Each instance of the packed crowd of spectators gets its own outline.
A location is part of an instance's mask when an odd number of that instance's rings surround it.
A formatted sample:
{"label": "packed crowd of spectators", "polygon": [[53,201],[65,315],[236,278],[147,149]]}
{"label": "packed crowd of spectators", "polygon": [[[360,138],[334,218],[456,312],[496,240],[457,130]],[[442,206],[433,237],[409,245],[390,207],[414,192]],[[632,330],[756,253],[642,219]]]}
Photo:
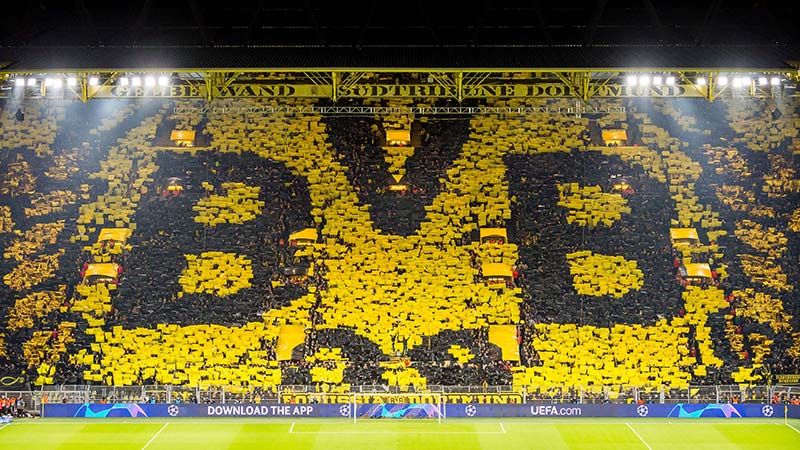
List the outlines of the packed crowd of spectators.
{"label": "packed crowd of spectators", "polygon": [[440,186],[439,179],[445,177],[445,170],[452,165],[468,135],[469,120],[462,117],[438,117],[415,126],[414,138],[415,152],[405,161],[406,175],[401,181],[409,189],[400,191],[389,190],[389,186],[394,183],[382,147],[385,143],[385,131],[381,122],[371,117],[334,117],[325,119],[329,129],[330,141],[344,163],[349,168],[348,177],[363,203],[370,205],[371,217],[377,227],[387,233],[408,236],[417,230],[426,213],[424,206],[429,205],[439,192]]}
{"label": "packed crowd of spectators", "polygon": [[[638,101],[634,108],[647,111],[653,121],[658,123],[672,135],[689,144],[685,151],[705,169],[695,187],[700,199],[718,211],[727,235],[720,236],[717,242],[725,255],[725,260],[715,261],[713,255],[708,255],[713,262],[727,264],[727,276],[719,286],[726,291],[730,307],[710,316],[716,353],[727,363],[722,370],[711,373],[703,381],[710,384],[730,382],[731,373],[739,366],[759,366],[754,371],[762,381],[776,381],[775,374],[800,374],[800,348],[789,330],[797,329],[796,318],[784,327],[782,317],[796,317],[800,311],[800,292],[795,288],[782,289],[781,277],[785,276],[786,284],[796,286],[800,279],[799,253],[800,237],[787,226],[788,219],[800,204],[797,170],[796,143],[784,131],[792,116],[798,117],[797,106],[785,100],[766,101],[744,106],[736,102],[712,104],[694,99],[684,99],[674,102],[666,102],[656,110]],[[747,290],[752,290],[776,301],[756,306],[747,304]],[[761,345],[758,336],[766,336],[773,342],[767,348]],[[741,133],[747,128],[759,128],[759,133]],[[769,322],[754,320],[758,316],[772,318]],[[771,269],[769,275],[760,277],[762,269]],[[762,143],[767,140],[772,143],[769,149]],[[777,138],[774,133],[784,133]]]}
{"label": "packed crowd of spectators", "polygon": [[[39,252],[32,254],[23,261],[44,261],[39,255],[59,255],[54,261],[47,260],[53,275],[45,278],[34,287],[36,292],[50,293],[63,291],[63,298],[70,299],[79,281],[79,271],[86,260],[80,246],[71,244],[68,237],[76,234],[74,218],[77,214],[77,199],[97,195],[105,189],[106,182],[102,180],[87,180],[86,174],[97,170],[105,152],[118,138],[148,115],[152,114],[157,106],[155,102],[116,102],[99,101],[90,105],[70,104],[59,114],[49,116],[45,113],[47,105],[22,105],[24,118],[13,123],[4,121],[4,136],[31,136],[31,125],[52,130],[52,141],[47,152],[36,152],[21,147],[10,148],[0,153],[0,167],[5,175],[10,173],[7,167],[22,163],[29,169],[22,175],[35,181],[32,188],[13,194],[9,191],[0,194],[0,204],[8,207],[13,218],[14,230],[0,233],[0,247],[7,248],[27,232],[62,220],[66,223],[53,244],[49,243]],[[3,336],[5,357],[0,356],[0,376],[21,377],[27,382],[34,378],[23,344],[31,339],[32,335],[42,329],[53,339],[54,324],[71,318],[60,308],[55,308],[43,316],[30,312],[33,327],[4,328]],[[0,287],[0,297],[6,300],[0,303],[0,316],[6,319],[24,293],[13,291],[5,282]],[[60,375],[64,380],[79,381],[79,370],[73,365],[62,361],[56,365]],[[94,125],[103,120],[111,105],[122,112],[115,120],[107,122],[105,131],[98,133]],[[10,258],[1,258],[0,269],[4,275],[11,273],[20,262]],[[18,180],[3,180],[4,186],[19,185]],[[89,345],[79,339],[74,345]],[[10,114],[4,104],[3,115]],[[57,200],[58,207],[49,207]],[[30,123],[31,118],[41,118]],[[45,205],[40,199],[48,199]],[[37,203],[47,208],[38,208]]]}
{"label": "packed crowd of spectators", "polygon": [[[288,242],[289,233],[318,226],[313,222],[307,182],[281,164],[246,153],[201,152],[191,155],[162,152],[156,160],[159,170],[145,187],[133,221],[138,226],[130,242],[137,251],[123,253],[115,260],[125,268],[105,327],[153,327],[159,323],[240,325],[259,320],[265,311],[281,307],[315,289],[325,289],[325,267],[318,267],[312,276],[299,281],[288,278],[292,269],[309,265]],[[512,220],[487,224],[507,228],[510,242],[518,245],[519,255],[513,285],[522,288],[522,364],[537,365],[540,359],[531,343],[538,323],[569,323],[607,327],[617,324],[647,324],[684,315],[681,285],[676,282],[668,228],[675,215],[668,187],[646,176],[642,169],[601,153],[574,151],[568,154],[511,155],[506,158]],[[383,149],[384,133],[380,120],[370,117],[325,117],[329,139],[362,203],[370,205],[371,219],[385,233],[411,235],[425,218],[425,208],[439,192],[440,182],[470,134],[469,119],[445,116],[414,123],[415,151],[406,162],[405,190],[393,192]],[[457,385],[510,385],[511,368],[483,330],[444,331],[411,349],[398,341],[395,355],[409,359],[430,384]],[[742,151],[755,181],[736,180],[710,166],[699,151],[691,156],[707,166],[697,186],[702,201],[712,204],[730,231],[717,242],[726,250],[729,277],[719,286],[727,292],[764,287],[752,281],[734,256],[754,250],[735,235],[735,225],[750,215],[723,206],[711,185],[740,183],[754,192],[755,202],[774,208],[776,216],[759,218],[761,225],[785,230],[784,216],[798,206],[798,192],[788,192],[779,198],[760,188],[766,175],[793,168],[787,148],[777,149],[784,163],[750,150]],[[738,314],[743,299],[731,294],[728,308],[710,316],[716,353],[730,365],[700,381],[711,383],[729,382],[732,371],[741,364],[750,364],[758,351],[747,336],[766,335],[776,343],[764,358],[764,373],[800,373],[800,352],[794,351],[795,340],[789,331],[775,332],[770,325]],[[346,362],[345,381],[352,384],[383,384],[381,362],[390,359],[372,342],[348,329],[321,329],[310,333],[305,343],[296,349],[294,361],[281,363],[283,385],[310,385],[312,364],[303,359],[321,348],[341,348]],[[624,256],[637,262],[644,274],[643,288],[627,292],[623,301],[604,301],[576,294],[564,255],[581,250]],[[185,255],[208,251],[219,251],[247,255],[252,261],[253,287],[220,299],[208,294],[180,295],[179,278],[186,264]],[[609,226],[583,227],[566,223],[564,209],[557,207],[560,183],[576,183],[610,190],[618,177],[625,177],[634,188],[622,194],[632,210]],[[208,227],[194,221],[193,205],[210,194],[203,182],[217,189],[229,180],[261,187],[259,197],[265,204],[261,214],[243,224]],[[63,156],[76,146],[87,152],[80,160],[81,175],[98,169],[104,147],[154,109],[143,105],[109,132],[88,136],[92,116],[68,113],[54,142],[55,156]],[[75,231],[69,223],[57,245],[66,250],[50,286],[66,285],[66,298],[71,298],[88,255],[64,240]],[[26,370],[21,348],[34,329],[4,332],[6,358],[0,357],[0,375]],[[39,190],[75,189],[86,181],[80,174],[59,181],[46,176],[48,159],[26,157]],[[787,233],[789,250],[776,259],[792,286],[800,281],[797,233]],[[672,134],[694,143],[703,139],[658,111],[648,112]],[[38,218],[25,218],[23,200],[0,195],[3,205],[9,205],[18,229],[29,229]],[[782,299],[787,315],[800,316],[796,290],[771,293]],[[63,359],[56,367],[61,381],[80,382],[80,369]],[[712,107],[698,126],[723,127],[725,115]],[[470,349],[473,357],[461,363],[447,353],[455,345]],[[161,195],[170,179],[177,179],[183,188],[178,195]],[[70,349],[87,347],[93,342],[78,332]],[[103,190],[103,181],[93,180],[86,192],[92,197]],[[40,219],[50,221],[75,213],[72,207]],[[69,318],[63,311],[52,311],[50,324]],[[2,155],[3,168],[17,161],[12,152]],[[744,337],[740,349],[731,344],[730,332]],[[18,297],[2,284],[0,293],[5,299]],[[14,264],[4,259],[0,263],[3,273],[9,272]],[[689,336],[689,351],[695,356],[698,351],[693,336]],[[264,349],[273,358],[275,342],[264,342]],[[566,401],[576,400],[573,391],[558,394]],[[1,303],[0,314],[8,318],[9,302]],[[319,313],[312,310],[312,325],[320,325]],[[11,235],[3,235],[0,242],[7,248]],[[795,318],[789,329],[797,329]]]}
{"label": "packed crowd of spectators", "polygon": [[[511,228],[519,245],[520,260],[524,263],[521,272],[525,280],[525,295],[538,321],[603,326],[628,323],[651,323],[661,318],[669,318],[679,314],[681,307],[681,291],[674,278],[669,237],[670,214],[669,193],[665,186],[649,179],[638,168],[632,168],[616,157],[603,156],[598,152],[576,152],[567,156],[559,154],[508,157],[510,195],[516,197],[512,213]],[[622,255],[627,259],[636,261],[645,274],[642,289],[628,292],[624,301],[607,302],[577,294],[564,255],[580,250],[589,250],[599,254]],[[578,182],[587,186],[601,186],[606,192],[611,190],[611,176],[624,174],[635,187],[635,194],[624,196],[632,210],[610,226],[584,227],[567,224],[563,210],[555,206],[559,198],[558,184]]]}
{"label": "packed crowd of spectators", "polygon": [[[129,326],[153,326],[153,317],[163,317],[165,322],[184,325],[214,323],[232,326],[260,319],[260,314],[307,292],[304,286],[288,282],[284,269],[294,266],[293,248],[287,245],[288,234],[311,226],[310,205],[306,183],[290,173],[282,165],[248,154],[224,154],[208,152],[192,156],[161,153],[157,161],[159,169],[150,193],[144,196],[134,219],[138,229],[131,240],[136,249],[126,261],[127,271],[115,302],[116,315],[112,322]],[[218,251],[244,255],[253,261],[253,289],[232,294],[221,300],[209,294],[201,293],[178,297],[181,288],[177,282],[186,265],[184,254],[198,254],[209,251]],[[261,213],[254,220],[235,225],[225,224],[209,227],[194,221],[195,212],[191,208],[207,194],[201,183],[210,183],[218,191],[222,182],[239,181],[248,185],[261,187],[259,199],[265,203]],[[161,189],[170,178],[178,178],[184,189],[176,196],[162,196]]]}
{"label": "packed crowd of spectators", "polygon": [[[401,180],[409,189],[402,191],[389,191],[388,186],[395,182],[389,173],[384,151],[385,131],[381,122],[370,117],[330,117],[325,119],[330,141],[347,169],[347,174],[363,203],[370,205],[371,217],[377,227],[385,233],[409,235],[417,231],[426,213],[424,207],[430,204],[441,188],[440,181],[459,153],[468,135],[469,120],[463,118],[445,117],[415,123],[411,146],[415,146],[414,152],[406,161],[407,175]],[[394,346],[396,355],[413,360],[413,367],[426,377],[429,384],[480,385],[507,385],[511,378],[508,364],[501,360],[498,347],[489,344],[486,332],[462,331],[443,331],[439,335],[423,339],[423,344],[410,349],[400,340]],[[372,385],[386,383],[380,376],[384,371],[378,362],[388,360],[372,342],[356,335],[350,329],[318,330],[309,340],[309,350],[324,347],[341,347],[348,362],[344,379],[351,383]],[[475,349],[474,358],[463,364],[454,361],[448,351],[454,344]],[[302,365],[298,365],[292,373],[303,373]]]}

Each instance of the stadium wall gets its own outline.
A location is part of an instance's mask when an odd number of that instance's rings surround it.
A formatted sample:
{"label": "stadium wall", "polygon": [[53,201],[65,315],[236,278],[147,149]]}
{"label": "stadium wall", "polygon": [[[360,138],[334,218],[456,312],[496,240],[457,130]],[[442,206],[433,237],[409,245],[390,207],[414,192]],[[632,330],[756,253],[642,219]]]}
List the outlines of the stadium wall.
{"label": "stadium wall", "polygon": [[[636,418],[640,417],[663,418],[762,418],[779,417],[800,418],[800,406],[777,404],[679,404],[559,404],[499,405],[475,404],[452,404],[444,405],[446,417],[454,418],[473,417],[603,417]],[[92,418],[121,417],[267,417],[352,417],[353,404],[207,404],[137,404],[133,403],[99,404],[45,404],[42,408],[42,417],[69,417]],[[419,417],[419,411],[428,410],[427,404],[387,404],[380,410],[386,412],[386,417]],[[375,417],[375,405],[360,404],[357,411],[358,417]]]}

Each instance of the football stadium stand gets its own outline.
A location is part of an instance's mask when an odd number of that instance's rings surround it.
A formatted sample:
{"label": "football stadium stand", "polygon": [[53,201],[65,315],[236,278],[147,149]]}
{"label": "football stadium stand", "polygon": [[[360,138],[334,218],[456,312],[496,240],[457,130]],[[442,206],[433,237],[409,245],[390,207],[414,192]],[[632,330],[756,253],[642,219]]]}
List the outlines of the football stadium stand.
{"label": "football stadium stand", "polygon": [[[672,99],[603,100],[614,113],[553,114],[569,100],[537,100],[541,113],[456,115],[419,113],[345,116],[287,112],[251,113],[251,109],[275,106],[274,100],[218,99],[213,109],[194,108],[192,100],[102,100],[51,107],[46,103],[24,103],[25,121],[15,120],[17,105],[7,101],[2,110],[2,183],[3,299],[2,368],[4,376],[19,375],[35,386],[58,384],[208,386],[272,390],[282,385],[313,385],[327,391],[348,391],[352,385],[387,385],[416,390],[432,385],[496,385],[554,396],[552,388],[617,386],[611,395],[623,395],[626,385],[650,389],[719,383],[765,383],[800,370],[797,243],[800,184],[795,166],[800,115],[793,99],[774,98],[746,110],[736,100]],[[188,145],[159,139],[177,128],[194,130]],[[607,142],[598,132],[612,126],[627,131],[627,142]],[[491,106],[516,107],[517,100],[494,100]],[[417,99],[415,104],[441,107],[442,100]],[[399,107],[403,101],[383,100],[372,105]],[[312,100],[294,99],[294,107],[313,106]]]}
{"label": "football stadium stand", "polygon": [[[463,2],[469,25],[433,23],[452,14],[434,4],[406,9],[378,5],[339,25],[344,9],[324,2],[277,6],[255,1],[251,12],[237,2],[206,8],[191,0],[185,8],[145,0],[137,19],[111,18],[92,2],[37,2],[0,36],[0,390],[38,391],[35,403],[108,401],[199,402],[319,402],[357,405],[352,394],[421,392],[429,396],[496,393],[498,401],[633,402],[771,400],[772,385],[800,380],[800,107],[796,90],[800,77],[793,9],[759,2],[734,26],[719,27],[742,6],[713,0],[701,21],[696,8],[600,1],[570,5]],[[424,17],[426,25],[399,26],[406,14]]]}

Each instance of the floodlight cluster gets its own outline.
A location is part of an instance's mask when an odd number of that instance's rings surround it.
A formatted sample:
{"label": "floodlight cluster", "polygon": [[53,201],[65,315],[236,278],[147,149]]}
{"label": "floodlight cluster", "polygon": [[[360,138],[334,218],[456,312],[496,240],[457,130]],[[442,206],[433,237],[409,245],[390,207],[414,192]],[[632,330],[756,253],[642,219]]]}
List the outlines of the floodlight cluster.
{"label": "floodlight cluster", "polygon": [[631,74],[626,77],[626,85],[633,86],[664,86],[662,85],[672,86],[676,84],[676,79],[673,75],[655,74]]}
{"label": "floodlight cluster", "polygon": [[154,87],[157,85],[160,87],[166,87],[170,85],[170,78],[165,75],[153,76],[155,75],[147,75],[143,76],[137,75],[132,75],[130,76],[122,76],[117,80],[117,84],[121,86],[129,86],[138,87],[143,85],[146,87]]}
{"label": "floodlight cluster", "polygon": [[[746,75],[740,75],[732,78],[728,75],[719,75],[716,79],[717,85],[722,86],[727,86],[731,84],[733,88],[751,87],[755,82],[760,87],[765,87],[769,86],[776,87],[781,85],[781,78],[778,76],[771,76],[761,75],[756,78]],[[672,75],[650,74],[628,74],[625,79],[625,84],[629,86],[661,86],[663,85],[672,86],[676,84],[676,77]],[[698,76],[692,80],[686,77],[686,81],[690,82],[698,86],[704,86],[708,84],[708,79],[703,76]]]}
{"label": "floodlight cluster", "polygon": [[[58,77],[27,77],[19,76],[14,79],[14,87],[35,87],[41,85],[53,89],[59,89],[65,86],[72,88],[78,86],[78,78],[75,76],[67,76],[66,78]],[[91,86],[95,86],[99,84],[99,79],[95,76],[91,76],[88,80],[88,84]]]}
{"label": "floodlight cluster", "polygon": [[[78,77],[71,75],[65,77],[43,76],[35,77],[16,76],[13,81],[14,86],[19,88],[26,87],[32,88],[42,85],[50,89],[60,89],[65,86],[72,88],[78,86]],[[117,79],[117,84],[121,86],[138,86],[153,87],[157,86],[162,87],[168,87],[171,83],[170,77],[162,74],[157,76],[153,75],[144,75],[122,76]],[[100,77],[93,75],[86,80],[87,86],[96,86],[100,85]]]}

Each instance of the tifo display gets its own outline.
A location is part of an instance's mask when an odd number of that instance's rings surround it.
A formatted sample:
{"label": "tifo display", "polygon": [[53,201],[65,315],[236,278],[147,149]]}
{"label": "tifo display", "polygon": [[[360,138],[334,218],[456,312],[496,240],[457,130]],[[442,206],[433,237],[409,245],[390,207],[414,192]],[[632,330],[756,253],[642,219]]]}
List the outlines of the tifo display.
{"label": "tifo display", "polygon": [[[453,101],[424,99],[340,100],[338,106],[383,106],[394,112],[378,115],[319,115],[320,99],[286,99],[306,112],[251,113],[255,109],[281,106],[275,99],[217,99],[209,109],[192,100],[103,100],[63,105],[42,102],[3,103],[0,115],[0,241],[3,245],[0,374],[23,386],[90,385],[73,403],[130,405],[212,403],[266,404],[292,401],[321,410],[351,404],[351,418],[411,416],[437,419],[454,414],[445,385],[477,386],[520,404],[528,402],[666,404],[684,392],[704,404],[733,404],[755,399],[744,386],[773,384],[776,376],[800,373],[800,306],[797,256],[800,180],[797,170],[800,112],[793,96],[759,99],[757,109],[731,99],[594,99],[599,109],[577,116],[550,112],[571,106],[567,99],[487,99],[489,107],[539,107],[511,114],[425,115],[423,106],[449,106]],[[362,386],[385,386],[397,395],[429,394],[433,401],[388,401],[377,405],[316,398],[317,393],[351,398]],[[721,384],[741,387],[701,398],[694,387]],[[789,389],[760,403],[800,403]],[[170,385],[170,389],[144,387],[138,398],[129,398],[122,387]],[[45,405],[58,411],[60,399],[54,394]]]}

